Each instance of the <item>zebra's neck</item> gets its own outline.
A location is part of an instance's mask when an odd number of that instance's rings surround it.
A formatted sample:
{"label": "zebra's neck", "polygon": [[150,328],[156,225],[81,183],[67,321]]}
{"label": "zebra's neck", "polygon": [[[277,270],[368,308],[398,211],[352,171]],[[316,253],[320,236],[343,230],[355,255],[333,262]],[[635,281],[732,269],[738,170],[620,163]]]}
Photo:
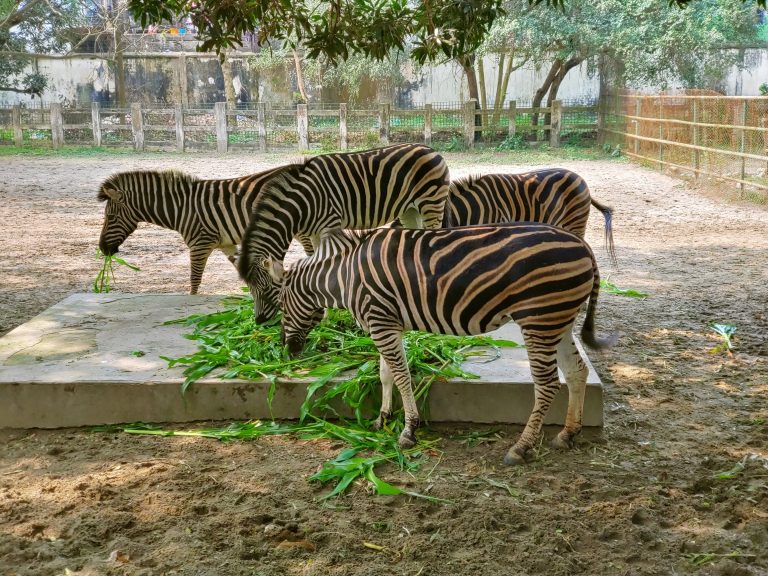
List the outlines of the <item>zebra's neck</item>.
{"label": "zebra's neck", "polygon": [[342,255],[337,254],[330,257],[322,258],[311,257],[298,264],[300,279],[300,289],[304,298],[321,308],[344,308],[343,287],[344,287],[343,270],[344,259]]}

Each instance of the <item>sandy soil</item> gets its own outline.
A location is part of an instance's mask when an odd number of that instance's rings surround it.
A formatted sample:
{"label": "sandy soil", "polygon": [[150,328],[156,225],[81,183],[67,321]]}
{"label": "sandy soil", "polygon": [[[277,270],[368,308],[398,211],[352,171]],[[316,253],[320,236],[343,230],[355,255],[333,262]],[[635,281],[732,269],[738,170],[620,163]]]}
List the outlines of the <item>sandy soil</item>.
{"label": "sandy soil", "polygon": [[[316,499],[327,490],[305,480],[341,447],[329,442],[278,438],[227,444],[204,439],[140,437],[83,430],[0,430],[0,574],[37,575],[443,575],[696,574],[738,576],[768,573],[768,213],[763,208],[706,196],[667,176],[619,161],[552,161],[584,175],[597,198],[614,206],[619,269],[611,271],[601,246],[602,220],[593,213],[587,237],[595,246],[602,272],[618,285],[649,292],[646,301],[605,295],[599,308],[598,328],[621,334],[618,346],[592,358],[606,386],[605,428],[584,432],[577,449],[568,453],[541,450],[537,461],[523,468],[507,469],[500,460],[520,428],[500,427],[500,440],[471,446],[456,439],[457,428],[435,427],[441,448],[415,476],[384,468],[384,479],[453,501],[442,506],[402,497],[374,497],[359,483],[343,497],[325,504]],[[0,333],[6,332],[71,293],[88,290],[99,264],[94,256],[103,209],[94,199],[98,184],[116,170],[177,168],[204,177],[225,177],[257,171],[286,160],[278,156],[151,154],[89,157],[0,157]],[[118,271],[118,290],[129,292],[187,292],[187,251],[173,232],[143,226],[121,249],[125,258],[141,267],[141,272]],[[529,168],[514,164],[514,156],[445,155],[454,175]],[[210,261],[201,290],[207,293],[237,292],[241,284],[232,266],[219,254]],[[707,326],[712,321],[738,325],[735,356],[709,353],[719,339]]]}

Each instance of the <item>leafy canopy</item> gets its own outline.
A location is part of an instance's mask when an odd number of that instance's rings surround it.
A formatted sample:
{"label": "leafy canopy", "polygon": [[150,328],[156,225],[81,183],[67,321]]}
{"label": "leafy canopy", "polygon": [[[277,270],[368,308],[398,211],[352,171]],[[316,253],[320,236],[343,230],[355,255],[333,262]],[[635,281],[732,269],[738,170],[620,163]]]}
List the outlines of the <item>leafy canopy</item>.
{"label": "leafy canopy", "polygon": [[[542,4],[534,18],[566,21],[573,12],[588,12],[596,3],[589,0],[515,0],[508,2],[496,0],[334,0],[321,2],[317,0],[173,0],[166,2],[159,0],[128,0],[131,12],[144,25],[176,20],[182,16],[190,15],[202,42],[199,50],[219,52],[240,45],[243,34],[256,32],[260,44],[281,41],[292,47],[300,44],[306,49],[308,58],[324,57],[331,62],[346,60],[352,53],[378,60],[384,59],[394,50],[404,50],[408,43],[413,58],[419,63],[439,59],[457,59],[473,54],[482,44],[495,22],[507,13],[515,17],[531,13],[530,7]],[[620,9],[641,6],[640,10],[689,7],[686,13],[695,12],[705,0],[651,0],[632,3],[624,1],[616,2]],[[751,0],[726,0],[733,5],[753,5]],[[756,0],[757,5],[764,7],[767,0]]]}

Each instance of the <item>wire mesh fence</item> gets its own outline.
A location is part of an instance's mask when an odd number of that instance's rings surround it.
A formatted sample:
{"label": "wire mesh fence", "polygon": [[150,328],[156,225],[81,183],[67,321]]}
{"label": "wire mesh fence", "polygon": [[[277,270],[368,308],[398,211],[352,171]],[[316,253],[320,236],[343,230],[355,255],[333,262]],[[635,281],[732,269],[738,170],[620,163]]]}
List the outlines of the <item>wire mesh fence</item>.
{"label": "wire mesh fence", "polygon": [[768,127],[768,97],[728,97],[705,91],[690,91],[683,93],[640,94],[621,91],[604,100],[606,140],[609,144],[620,147],[631,158],[693,179],[702,185],[723,189],[737,189],[742,197],[752,197],[763,202],[768,201],[768,150],[766,146],[766,131]]}
{"label": "wire mesh fence", "polygon": [[[103,108],[96,102],[89,108],[64,108],[57,104],[41,109],[14,108],[0,110],[0,144],[58,146],[94,144],[98,146],[161,150],[295,149],[327,151],[354,148],[369,148],[388,142],[424,142],[448,149],[471,147],[478,141],[488,145],[502,145],[512,137],[530,140],[548,140],[558,146],[562,134],[583,131],[594,134],[597,126],[597,106],[565,108],[559,104],[543,108],[523,108],[512,102],[484,111],[471,102],[437,102],[420,107],[400,108],[383,103],[375,107],[350,107],[345,104],[328,104],[312,106],[264,102],[249,107],[220,105],[200,108],[163,107],[147,108],[135,103],[129,108]],[[549,131],[557,131],[555,139]]]}

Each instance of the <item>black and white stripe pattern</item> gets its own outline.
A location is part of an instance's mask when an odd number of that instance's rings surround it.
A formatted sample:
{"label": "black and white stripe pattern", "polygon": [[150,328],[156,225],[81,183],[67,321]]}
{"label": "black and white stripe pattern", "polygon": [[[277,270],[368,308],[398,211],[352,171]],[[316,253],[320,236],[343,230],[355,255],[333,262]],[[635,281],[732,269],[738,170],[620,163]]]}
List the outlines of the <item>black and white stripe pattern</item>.
{"label": "black and white stripe pattern", "polygon": [[586,182],[577,174],[567,169],[553,168],[514,174],[492,174],[466,177],[451,182],[449,200],[446,204],[446,213],[443,226],[463,226],[522,221],[542,222],[563,228],[583,238],[585,233],[591,204],[601,212],[605,220],[605,242],[611,263],[616,263],[612,229],[612,209],[592,198]]}
{"label": "black and white stripe pattern", "polygon": [[282,260],[293,237],[300,233],[315,239],[321,231],[328,229],[368,229],[386,224],[400,217],[407,226],[417,228],[437,228],[441,225],[449,182],[448,169],[442,157],[433,150],[422,145],[404,144],[361,152],[320,155],[285,171],[268,185],[254,206],[253,218],[244,236],[239,264],[240,275],[249,285],[254,301],[254,315],[259,323],[274,317],[278,309],[277,290],[262,264],[268,259]]}
{"label": "black and white stripe pattern", "polygon": [[444,334],[473,335],[489,332],[512,320],[522,329],[536,390],[534,408],[519,441],[508,451],[505,462],[512,464],[523,462],[527,451],[536,443],[545,415],[560,386],[557,369],[560,365],[570,390],[566,425],[553,442],[560,447],[571,446],[581,427],[583,401],[588,370],[574,343],[572,327],[583,302],[590,300],[581,334],[585,343],[596,348],[608,344],[595,338],[594,321],[599,288],[599,274],[592,250],[581,238],[558,227],[532,222],[435,230],[379,229],[359,237],[347,234],[330,234],[314,256],[298,261],[291,270],[284,272],[281,261],[265,261],[275,281],[282,283],[280,298],[283,311],[283,337],[291,355],[302,351],[308,333],[321,318],[324,307],[348,308],[363,328],[369,331],[380,353],[380,372],[383,388],[382,406],[378,426],[390,415],[393,382],[402,396],[406,420],[399,442],[403,446],[413,445],[419,420],[402,342],[402,331],[415,329]]}
{"label": "black and white stripe pattern", "polygon": [[281,167],[263,172],[238,178],[205,181],[177,171],[139,171],[118,173],[107,179],[98,190],[98,200],[107,202],[104,222],[99,242],[100,250],[107,255],[114,254],[131,233],[135,231],[139,222],[148,222],[179,232],[190,250],[191,272],[191,294],[197,293],[207,260],[214,249],[220,249],[234,265],[237,247],[249,222],[252,206],[266,182],[285,168]]}

